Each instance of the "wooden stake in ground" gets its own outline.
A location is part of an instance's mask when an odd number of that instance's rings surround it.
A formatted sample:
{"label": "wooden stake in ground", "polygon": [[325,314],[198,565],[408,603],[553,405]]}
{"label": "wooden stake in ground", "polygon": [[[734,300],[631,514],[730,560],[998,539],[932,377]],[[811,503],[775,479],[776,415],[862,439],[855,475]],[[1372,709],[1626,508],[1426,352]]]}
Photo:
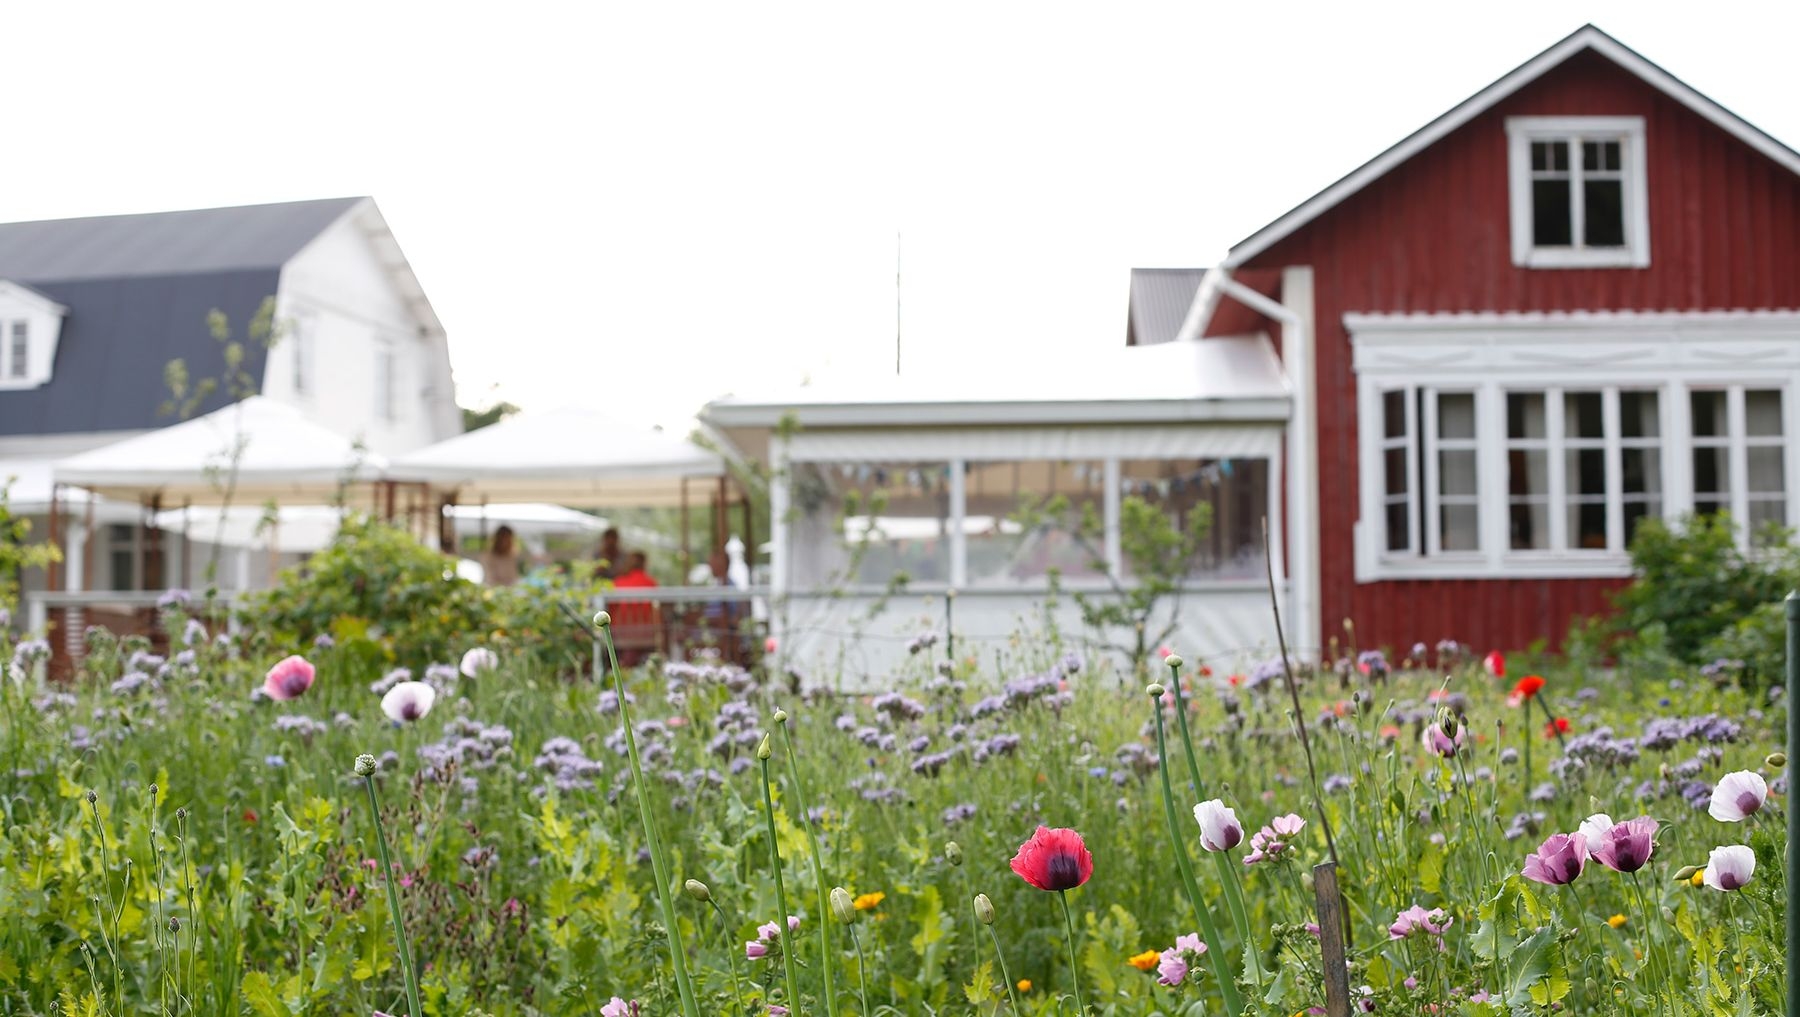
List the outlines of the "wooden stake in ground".
{"label": "wooden stake in ground", "polygon": [[1315,895],[1322,955],[1323,980],[1326,993],[1326,1014],[1330,1017],[1351,1017],[1349,982],[1344,939],[1342,934],[1343,924],[1335,863],[1327,862],[1315,866],[1313,870]]}

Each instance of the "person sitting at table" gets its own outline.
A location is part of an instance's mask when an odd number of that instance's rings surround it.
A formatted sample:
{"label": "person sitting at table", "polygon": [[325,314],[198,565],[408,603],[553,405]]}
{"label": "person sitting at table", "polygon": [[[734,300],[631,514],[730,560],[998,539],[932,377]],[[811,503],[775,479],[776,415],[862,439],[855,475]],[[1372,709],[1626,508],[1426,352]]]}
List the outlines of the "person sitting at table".
{"label": "person sitting at table", "polygon": [[485,583],[490,586],[511,586],[518,582],[520,576],[518,554],[514,531],[507,525],[501,525],[495,532],[488,551],[481,558]]}
{"label": "person sitting at table", "polygon": [[[613,621],[613,634],[622,667],[635,666],[659,645],[658,614],[655,604],[647,601],[617,600],[608,605]],[[611,580],[616,589],[637,589],[654,588],[659,585],[647,570],[647,556],[642,552],[631,552],[625,559],[625,568]]]}

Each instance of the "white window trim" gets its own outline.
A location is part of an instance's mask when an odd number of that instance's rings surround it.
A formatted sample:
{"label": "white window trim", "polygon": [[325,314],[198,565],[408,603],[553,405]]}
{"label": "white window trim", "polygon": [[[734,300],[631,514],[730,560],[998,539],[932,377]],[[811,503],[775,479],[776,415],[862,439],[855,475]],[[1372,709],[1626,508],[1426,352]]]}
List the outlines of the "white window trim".
{"label": "white window trim", "polygon": [[[1648,267],[1651,262],[1645,121],[1643,117],[1509,117],[1505,124],[1508,137],[1509,201],[1513,265],[1520,267],[1545,268]],[[1573,247],[1536,247],[1533,241],[1531,142],[1602,136],[1620,138],[1624,185],[1622,194],[1625,240],[1623,248],[1581,248],[1579,236],[1572,236]],[[1582,157],[1578,146],[1571,146],[1570,159],[1572,173]],[[1572,188],[1572,201],[1583,200],[1578,187]]]}
{"label": "white window trim", "polygon": [[[1693,511],[1692,428],[1687,398],[1691,388],[1781,389],[1785,446],[1786,524],[1800,528],[1800,438],[1800,312],[1782,311],[1602,312],[1598,313],[1349,314],[1343,319],[1351,340],[1357,382],[1360,519],[1355,528],[1356,582],[1438,578],[1498,579],[1628,577],[1631,570],[1620,520],[1611,519],[1614,490],[1622,494],[1622,473],[1613,461],[1622,447],[1617,426],[1608,430],[1608,550],[1510,551],[1506,508],[1507,476],[1505,394],[1506,390],[1654,390],[1658,393],[1663,518],[1677,518]],[[1385,550],[1382,391],[1407,386],[1477,392],[1481,553],[1433,557]],[[1552,526],[1566,526],[1566,504],[1560,500],[1562,463],[1552,463]],[[1746,488],[1747,470],[1734,468],[1733,489]],[[1743,514],[1734,512],[1745,547],[1749,538]],[[1545,412],[1560,424],[1560,401]],[[1608,396],[1611,416],[1617,417],[1617,396]],[[1733,444],[1742,445],[1743,428],[1737,428]]]}
{"label": "white window trim", "polygon": [[[0,278],[0,392],[36,389],[52,380],[62,320],[68,310],[33,290]],[[16,322],[26,323],[26,357],[24,374],[12,373],[12,330]]]}

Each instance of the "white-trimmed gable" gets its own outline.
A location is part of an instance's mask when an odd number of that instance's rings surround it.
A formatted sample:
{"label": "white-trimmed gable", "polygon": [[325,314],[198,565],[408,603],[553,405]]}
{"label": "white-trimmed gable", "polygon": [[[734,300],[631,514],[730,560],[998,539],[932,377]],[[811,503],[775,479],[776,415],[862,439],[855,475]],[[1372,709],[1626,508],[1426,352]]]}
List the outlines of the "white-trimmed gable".
{"label": "white-trimmed gable", "polygon": [[49,382],[53,374],[62,321],[68,310],[35,289],[0,278],[0,391],[37,388]]}

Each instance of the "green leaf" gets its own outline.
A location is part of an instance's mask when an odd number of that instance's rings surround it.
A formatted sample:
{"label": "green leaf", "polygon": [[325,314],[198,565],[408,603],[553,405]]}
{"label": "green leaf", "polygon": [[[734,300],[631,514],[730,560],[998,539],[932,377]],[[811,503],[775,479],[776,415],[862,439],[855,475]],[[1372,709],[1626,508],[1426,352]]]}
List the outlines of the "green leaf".
{"label": "green leaf", "polygon": [[985,959],[974,972],[971,980],[962,987],[967,1002],[977,1007],[990,1002],[997,1003],[1001,997],[998,992],[993,973],[993,962]]}
{"label": "green leaf", "polygon": [[293,1017],[292,1011],[277,993],[264,973],[253,971],[244,977],[241,987],[241,995],[254,1012],[262,1017]]}
{"label": "green leaf", "polygon": [[1509,1005],[1519,1005],[1531,1001],[1534,995],[1532,989],[1549,975],[1555,944],[1555,929],[1546,926],[1539,929],[1531,936],[1519,943],[1510,962],[1512,978],[1503,995]]}
{"label": "green leaf", "polygon": [[1434,894],[1441,892],[1441,881],[1444,870],[1445,856],[1443,848],[1428,840],[1418,862],[1417,873],[1420,887],[1424,892]]}

